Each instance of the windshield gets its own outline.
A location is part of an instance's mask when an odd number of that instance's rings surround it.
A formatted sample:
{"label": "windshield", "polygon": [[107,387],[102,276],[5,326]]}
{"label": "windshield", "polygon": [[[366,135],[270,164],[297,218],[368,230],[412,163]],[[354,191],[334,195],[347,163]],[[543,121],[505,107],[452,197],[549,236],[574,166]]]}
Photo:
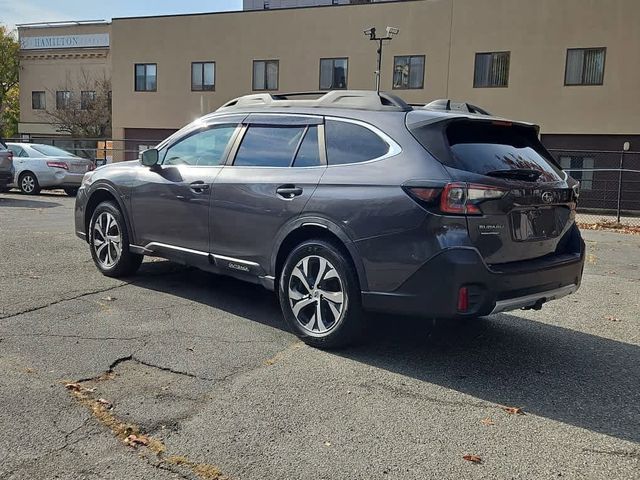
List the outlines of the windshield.
{"label": "windshield", "polygon": [[451,123],[448,127],[446,133],[452,153],[455,158],[459,168],[484,175],[491,173],[518,170],[532,170],[540,173],[539,180],[549,182],[562,180],[563,176],[560,169],[553,162],[538,139],[534,129],[516,125],[506,125],[484,122],[476,122],[462,121]]}
{"label": "windshield", "polygon": [[33,149],[42,154],[46,156],[65,156],[63,157],[76,156],[69,152],[54,146],[44,145],[30,145]]}

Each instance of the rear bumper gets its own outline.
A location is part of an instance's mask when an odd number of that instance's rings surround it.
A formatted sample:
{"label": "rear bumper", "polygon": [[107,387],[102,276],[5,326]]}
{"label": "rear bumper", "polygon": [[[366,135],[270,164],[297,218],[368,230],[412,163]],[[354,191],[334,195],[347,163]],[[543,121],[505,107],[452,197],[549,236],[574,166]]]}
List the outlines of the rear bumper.
{"label": "rear bumper", "polygon": [[80,187],[84,175],[83,173],[77,174],[73,173],[69,173],[61,170],[62,171],[57,171],[52,174],[45,177],[41,181],[39,177],[40,186],[48,188],[55,187]]}
{"label": "rear bumper", "polygon": [[13,173],[11,172],[0,172],[0,186],[6,186],[13,183]]}
{"label": "rear bumper", "polygon": [[[574,293],[580,286],[584,263],[584,242],[579,238],[579,251],[555,256],[548,259],[540,259],[502,266],[488,266],[474,247],[453,247],[442,251],[427,262],[399,288],[393,292],[363,292],[363,305],[366,309],[404,314],[443,318],[459,318],[480,316],[523,308],[537,308],[546,302]],[[467,287],[469,294],[468,308],[464,312],[458,311],[458,293],[461,287]]]}

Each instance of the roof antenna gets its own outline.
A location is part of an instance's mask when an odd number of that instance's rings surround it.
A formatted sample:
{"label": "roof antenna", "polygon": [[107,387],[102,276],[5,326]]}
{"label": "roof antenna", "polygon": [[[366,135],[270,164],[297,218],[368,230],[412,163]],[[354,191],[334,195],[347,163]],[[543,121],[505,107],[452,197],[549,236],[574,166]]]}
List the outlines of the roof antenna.
{"label": "roof antenna", "polygon": [[364,29],[364,34],[369,37],[369,40],[378,42],[377,57],[377,68],[375,72],[375,83],[376,93],[379,94],[380,92],[380,86],[381,68],[383,48],[383,41],[391,41],[395,35],[399,34],[399,28],[387,26],[386,29],[386,35],[383,37],[376,37],[376,27],[371,27],[365,30]]}

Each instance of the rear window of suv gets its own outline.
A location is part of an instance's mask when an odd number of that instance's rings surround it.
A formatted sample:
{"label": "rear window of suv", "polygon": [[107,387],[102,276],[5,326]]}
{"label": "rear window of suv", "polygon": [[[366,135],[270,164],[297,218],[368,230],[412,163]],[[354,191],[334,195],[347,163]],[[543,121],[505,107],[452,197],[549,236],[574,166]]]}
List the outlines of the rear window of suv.
{"label": "rear window of suv", "polygon": [[533,170],[541,172],[539,180],[549,182],[558,181],[564,178],[561,170],[540,142],[535,128],[522,125],[516,125],[506,122],[500,122],[465,120],[458,120],[445,123],[443,132],[443,124],[428,125],[411,130],[425,148],[433,154],[444,164],[455,168],[483,175],[493,172],[509,170]]}

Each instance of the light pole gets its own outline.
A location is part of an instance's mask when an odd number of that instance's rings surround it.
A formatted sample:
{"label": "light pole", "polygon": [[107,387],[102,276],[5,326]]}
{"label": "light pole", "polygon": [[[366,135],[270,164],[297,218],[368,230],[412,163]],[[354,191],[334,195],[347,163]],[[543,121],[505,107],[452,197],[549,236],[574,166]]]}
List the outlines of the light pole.
{"label": "light pole", "polygon": [[364,29],[364,34],[369,37],[369,40],[378,42],[377,57],[377,68],[375,72],[376,80],[376,92],[379,93],[380,89],[381,66],[382,62],[383,41],[391,41],[395,35],[399,34],[399,28],[386,26],[386,35],[383,37],[376,37],[376,27],[371,27],[365,30]]}

